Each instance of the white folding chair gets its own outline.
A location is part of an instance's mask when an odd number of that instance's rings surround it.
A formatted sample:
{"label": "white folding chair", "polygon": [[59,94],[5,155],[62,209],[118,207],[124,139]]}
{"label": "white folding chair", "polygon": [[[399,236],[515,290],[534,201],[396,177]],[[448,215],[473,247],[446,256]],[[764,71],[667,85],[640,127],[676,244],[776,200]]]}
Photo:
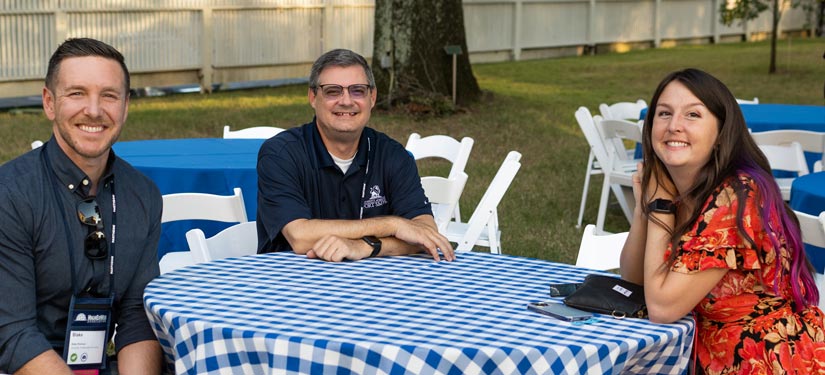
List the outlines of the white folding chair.
{"label": "white folding chair", "polygon": [[595,233],[596,225],[589,224],[584,229],[581,242],[576,261],[576,266],[600,270],[609,270],[619,268],[621,252],[629,232],[623,232],[614,234],[598,235]]}
{"label": "white folding chair", "polygon": [[[798,211],[794,211],[799,221],[804,243],[825,249],[825,212],[820,213],[818,217]],[[825,308],[825,275],[817,272],[814,276],[820,295],[819,308]]]}
{"label": "white folding chair", "polygon": [[636,202],[632,193],[632,171],[624,166],[621,156],[624,152],[622,148],[615,146],[614,140],[642,142],[642,131],[639,124],[622,120],[603,120],[598,116],[594,116],[594,122],[602,135],[604,143],[607,149],[608,160],[602,170],[604,177],[596,226],[596,232],[600,234],[604,233],[604,224],[608,202],[609,192],[613,184],[628,187],[627,189],[620,189],[620,193],[616,193],[617,198],[628,222],[632,221],[633,208]]}
{"label": "white folding chair", "polygon": [[[586,107],[579,107],[575,114],[576,119],[590,147],[584,183],[582,191],[582,195],[579,214],[577,220],[577,228],[581,227],[586,204],[586,200],[591,176],[594,175],[602,174],[602,167],[607,165],[609,159],[606,146],[600,133],[595,124],[594,117]],[[636,169],[636,165],[639,160],[630,158],[619,162],[621,168],[631,172]],[[610,186],[622,207],[626,206],[624,195],[621,186],[615,184]],[[595,116],[600,119],[602,117]]]}
{"label": "white folding chair", "polygon": [[[798,142],[804,152],[818,153],[822,154],[825,159],[825,132],[819,132],[803,130],[786,129],[760,132],[750,133],[755,142],[760,145],[787,145],[793,142]],[[822,170],[822,161],[817,161],[813,166],[813,172],[818,172]]]}
{"label": "white folding chair", "polygon": [[466,173],[462,172],[458,172],[456,176],[447,178],[436,176],[430,176],[422,177],[421,181],[425,194],[433,206],[433,213],[435,221],[440,231],[444,232],[448,223],[452,220],[455,208],[463,191],[468,177]]}
{"label": "white folding chair", "polygon": [[159,261],[160,274],[164,274],[186,266],[194,265],[196,263],[193,258],[191,251],[175,251],[166,253]]}
{"label": "white folding chair", "polygon": [[604,119],[619,120],[630,120],[634,122],[639,120],[641,111],[648,107],[647,103],[644,100],[640,99],[635,102],[618,102],[610,105],[603,103],[599,105],[600,114]]}
{"label": "white folding chair", "polygon": [[735,99],[738,104],[747,104],[751,105],[755,104],[759,104],[759,100],[758,97],[754,97],[752,100],[742,99],[737,98]]}
{"label": "white folding chair", "polygon": [[[798,176],[808,175],[809,171],[807,164],[801,145],[797,142],[791,142],[790,144],[782,145],[758,145],[769,161],[771,169],[783,171],[796,172]],[[779,187],[784,201],[790,200],[791,185],[795,177],[780,177],[775,179]]]}
{"label": "white folding chair", "polygon": [[224,222],[244,222],[248,221],[243,199],[241,188],[234,188],[234,194],[228,196],[200,193],[179,193],[163,195],[163,211],[161,221],[165,222],[181,220],[206,220]]}
{"label": "white folding chair", "polygon": [[[472,138],[468,137],[464,137],[459,141],[449,136],[443,135],[433,135],[422,138],[418,133],[411,133],[405,147],[413,156],[415,160],[419,160],[427,158],[439,158],[447,160],[452,163],[448,178],[452,178],[457,177],[459,173],[463,173],[469,158],[474,142]],[[460,206],[457,201],[453,210],[452,219],[461,223],[460,210]],[[437,207],[432,208],[435,211]]]}
{"label": "white folding chair", "polygon": [[[248,221],[247,215],[244,204],[241,188],[235,188],[233,195],[227,196],[199,193],[180,193],[163,195],[163,211],[161,221],[162,223],[181,220],[204,220],[224,222],[237,222],[242,223]],[[193,253],[189,251],[176,251],[165,254],[159,261],[160,271],[163,274],[185,266],[197,263]]]}
{"label": "white folding chair", "polygon": [[196,228],[191,230],[186,233],[186,237],[193,257],[196,262],[206,262],[225,258],[256,254],[258,243],[256,221],[244,222],[232,226],[207,239],[202,230]]}
{"label": "white folding chair", "polygon": [[510,151],[491,182],[469,220],[465,223],[450,221],[444,234],[451,242],[457,243],[456,252],[462,252],[471,251],[476,245],[489,247],[491,253],[501,254],[500,233],[498,222],[497,207],[521,166],[520,160],[521,154],[515,151]]}
{"label": "white folding chair", "polygon": [[281,128],[268,126],[259,126],[242,129],[234,131],[230,130],[230,126],[226,125],[223,131],[223,139],[268,139],[285,130]]}
{"label": "white folding chair", "polygon": [[43,146],[44,142],[43,142],[39,140],[36,140],[31,143],[31,149],[33,150],[42,146]]}
{"label": "white folding chair", "polygon": [[[640,117],[641,111],[647,108],[647,104],[644,100],[640,99],[635,102],[619,102],[609,105],[602,103],[599,107],[600,113],[603,119],[612,120],[623,120],[632,122],[636,122],[640,121]],[[627,147],[620,141],[613,141],[617,149],[625,149],[627,157],[622,156],[623,159],[632,159],[635,152],[635,145],[631,147]]]}

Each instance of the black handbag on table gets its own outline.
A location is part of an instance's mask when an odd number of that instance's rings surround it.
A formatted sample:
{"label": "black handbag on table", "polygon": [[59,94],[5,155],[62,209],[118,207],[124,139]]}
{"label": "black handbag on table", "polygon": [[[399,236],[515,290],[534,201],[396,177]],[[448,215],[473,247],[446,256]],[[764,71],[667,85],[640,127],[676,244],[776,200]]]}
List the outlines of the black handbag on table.
{"label": "black handbag on table", "polygon": [[642,286],[619,278],[603,275],[592,274],[587,276],[581,286],[563,300],[566,305],[586,311],[610,315],[616,318],[630,317],[635,318],[648,318],[645,302],[644,291]]}

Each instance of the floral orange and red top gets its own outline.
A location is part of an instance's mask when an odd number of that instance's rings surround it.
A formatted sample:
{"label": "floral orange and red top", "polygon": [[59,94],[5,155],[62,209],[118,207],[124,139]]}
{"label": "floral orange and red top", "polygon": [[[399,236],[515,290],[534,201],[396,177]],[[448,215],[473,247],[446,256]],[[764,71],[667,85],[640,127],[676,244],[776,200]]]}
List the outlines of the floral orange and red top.
{"label": "floral orange and red top", "polygon": [[[678,254],[670,270],[683,273],[694,273],[713,268],[728,268],[727,273],[694,310],[697,318],[697,335],[696,350],[698,366],[707,374],[825,374],[825,334],[822,311],[813,305],[800,313],[794,313],[790,279],[786,277],[778,281],[779,293],[775,292],[777,266],[789,269],[789,254],[785,246],[785,238],[779,238],[780,250],[778,260],[768,233],[764,231],[755,196],[757,187],[750,177],[743,175],[724,183],[706,202],[696,223],[680,238]],[[733,184],[741,184],[747,196],[743,217],[744,231],[756,242],[755,247],[739,234],[736,222],[737,209],[740,204],[734,191]],[[780,226],[779,217],[770,217],[772,228]]]}

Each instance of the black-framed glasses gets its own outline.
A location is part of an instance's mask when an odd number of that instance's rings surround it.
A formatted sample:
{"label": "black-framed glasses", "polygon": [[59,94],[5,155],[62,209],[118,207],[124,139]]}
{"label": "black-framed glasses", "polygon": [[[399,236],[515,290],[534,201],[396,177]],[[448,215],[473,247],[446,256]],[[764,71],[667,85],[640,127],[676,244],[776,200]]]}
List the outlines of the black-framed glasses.
{"label": "black-framed glasses", "polygon": [[369,84],[355,84],[347,86],[343,86],[335,84],[326,84],[317,86],[320,88],[325,99],[334,100],[341,98],[345,90],[349,93],[350,97],[357,100],[367,98],[371,89]]}
{"label": "black-framed glasses", "polygon": [[104,259],[108,255],[106,239],[103,223],[98,204],[92,196],[84,200],[77,203],[77,211],[78,217],[81,222],[89,227],[89,232],[84,241],[84,252],[87,258],[94,260]]}

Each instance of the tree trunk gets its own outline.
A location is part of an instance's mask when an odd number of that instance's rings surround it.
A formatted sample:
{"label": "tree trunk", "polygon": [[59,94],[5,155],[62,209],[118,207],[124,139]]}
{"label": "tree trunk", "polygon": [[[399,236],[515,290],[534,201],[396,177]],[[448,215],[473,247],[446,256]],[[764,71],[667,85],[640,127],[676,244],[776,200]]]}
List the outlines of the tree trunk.
{"label": "tree trunk", "polygon": [[373,65],[379,96],[379,102],[386,106],[413,102],[433,104],[433,101],[449,104],[452,99],[453,58],[445,52],[445,45],[460,45],[462,53],[457,56],[456,93],[458,103],[463,105],[480,97],[480,90],[472,71],[468,56],[461,0],[376,0]]}
{"label": "tree trunk", "polygon": [[776,46],[778,30],[779,16],[779,0],[773,0],[773,17],[772,22],[771,43],[770,60],[769,73],[776,73]]}

